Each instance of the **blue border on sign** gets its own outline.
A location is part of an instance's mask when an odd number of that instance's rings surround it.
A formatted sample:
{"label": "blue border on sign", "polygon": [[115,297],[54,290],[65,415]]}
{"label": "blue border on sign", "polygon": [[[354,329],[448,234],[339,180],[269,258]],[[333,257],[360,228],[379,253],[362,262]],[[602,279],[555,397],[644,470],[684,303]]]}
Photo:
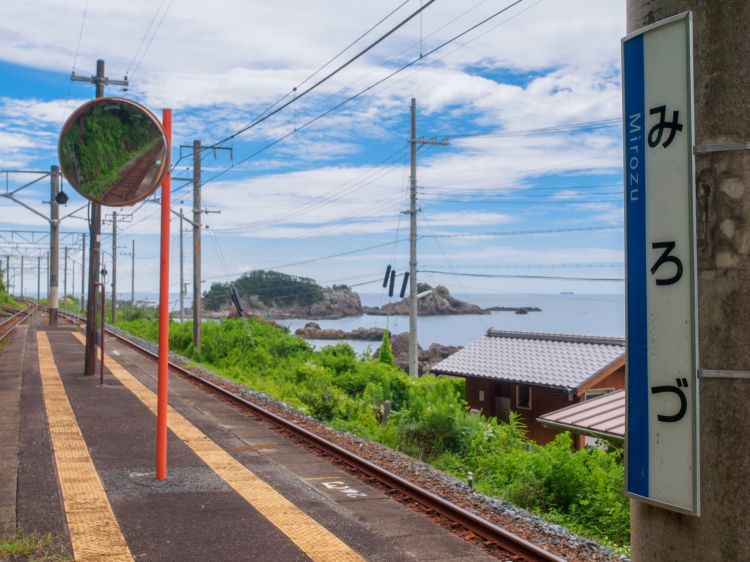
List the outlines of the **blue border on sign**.
{"label": "blue border on sign", "polygon": [[626,434],[627,438],[627,488],[629,492],[647,497],[649,493],[649,426],[647,299],[646,222],[645,107],[644,60],[644,35],[638,35],[624,43],[624,111],[625,167],[627,278],[627,404],[628,410]]}

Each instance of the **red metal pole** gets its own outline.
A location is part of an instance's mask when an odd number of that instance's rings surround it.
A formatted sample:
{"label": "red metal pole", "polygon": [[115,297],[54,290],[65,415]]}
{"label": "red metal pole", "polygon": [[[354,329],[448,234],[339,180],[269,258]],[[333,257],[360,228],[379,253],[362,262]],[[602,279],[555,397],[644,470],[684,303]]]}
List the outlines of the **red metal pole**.
{"label": "red metal pole", "polygon": [[100,367],[100,385],[103,385],[104,379],[104,360],[105,354],[104,347],[105,325],[106,307],[105,284],[101,282],[101,300],[102,304],[101,325],[100,354],[101,352]]}
{"label": "red metal pole", "polygon": [[[159,481],[167,478],[167,419],[168,397],[168,366],[169,344],[169,253],[171,177],[168,168],[162,183],[161,194],[161,238],[160,263],[159,338],[158,379],[157,428],[157,445],[156,476]],[[167,139],[167,153],[168,167],[171,153],[171,147],[172,109],[163,109],[163,124]]]}

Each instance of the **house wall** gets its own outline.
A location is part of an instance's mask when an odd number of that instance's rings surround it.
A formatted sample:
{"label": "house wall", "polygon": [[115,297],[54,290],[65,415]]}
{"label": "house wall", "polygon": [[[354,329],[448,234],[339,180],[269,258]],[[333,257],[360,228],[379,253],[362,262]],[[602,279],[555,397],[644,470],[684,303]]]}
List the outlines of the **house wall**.
{"label": "house wall", "polygon": [[560,390],[536,386],[532,387],[531,410],[519,408],[516,401],[517,395],[516,389],[517,385],[513,384],[511,392],[511,409],[520,415],[527,429],[527,437],[540,444],[544,444],[553,441],[558,432],[552,429],[546,428],[536,421],[537,418],[546,413],[563,408],[573,403],[569,400],[569,396],[567,392]]}
{"label": "house wall", "polygon": [[612,388],[618,390],[625,388],[625,366],[624,361],[610,372],[601,377],[594,379],[583,384],[578,390],[579,395],[582,399],[587,390],[606,388]]}
{"label": "house wall", "polygon": [[[470,409],[478,410],[486,417],[491,417],[495,415],[494,406],[494,382],[486,379],[471,378],[467,378],[465,388],[465,396]],[[480,399],[481,397],[480,393],[483,393],[483,400]]]}
{"label": "house wall", "polygon": [[[500,413],[496,399],[503,397],[510,397],[510,409],[518,413],[527,429],[527,436],[539,444],[544,444],[552,441],[559,431],[545,427],[535,420],[545,414],[568,406],[583,399],[587,390],[606,388],[623,389],[625,384],[625,368],[622,364],[614,367],[612,371],[590,381],[579,388],[577,396],[570,400],[568,392],[561,390],[538,386],[532,386],[531,410],[521,409],[517,403],[517,384],[470,377],[466,377],[465,395],[470,409],[478,410],[486,417],[497,417]],[[574,435],[574,446],[581,448],[584,444],[584,437]]]}

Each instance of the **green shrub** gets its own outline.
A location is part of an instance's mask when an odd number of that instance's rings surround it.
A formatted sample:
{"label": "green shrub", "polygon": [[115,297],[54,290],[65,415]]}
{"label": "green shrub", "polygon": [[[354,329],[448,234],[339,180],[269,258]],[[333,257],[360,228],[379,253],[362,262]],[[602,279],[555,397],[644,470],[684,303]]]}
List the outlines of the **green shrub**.
{"label": "green shrub", "polygon": [[[463,480],[469,470],[474,473],[475,487],[483,493],[501,498],[625,551],[629,538],[629,503],[623,492],[623,452],[594,449],[573,450],[570,434],[562,433],[552,443],[542,446],[529,441],[521,418],[512,413],[507,424],[468,413],[463,379],[427,375],[417,379],[378,359],[357,356],[348,344],[334,344],[317,353],[304,341],[290,334],[284,328],[253,318],[204,323],[201,353],[192,349],[192,323],[170,323],[170,345],[172,349],[206,365],[219,374],[280,400],[336,427],[375,440],[429,462]],[[122,314],[117,325],[135,334],[155,342],[158,336],[158,323],[144,318],[125,319]],[[382,414],[385,399],[391,402],[392,414],[387,420]]]}

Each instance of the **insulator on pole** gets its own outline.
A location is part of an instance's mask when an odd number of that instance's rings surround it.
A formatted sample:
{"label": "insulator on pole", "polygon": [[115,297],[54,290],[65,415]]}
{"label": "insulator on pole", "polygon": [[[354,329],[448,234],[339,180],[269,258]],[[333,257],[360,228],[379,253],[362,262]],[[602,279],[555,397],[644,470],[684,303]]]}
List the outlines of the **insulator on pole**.
{"label": "insulator on pole", "polygon": [[244,317],[244,312],[241,305],[238,292],[234,285],[230,283],[229,289],[230,295],[239,317]]}
{"label": "insulator on pole", "polygon": [[409,272],[405,272],[400,292],[400,298],[404,298],[405,296],[409,278]]}
{"label": "insulator on pole", "polygon": [[391,270],[390,275],[389,296],[389,297],[393,297],[394,292],[395,278],[396,274],[395,270]]}
{"label": "insulator on pole", "polygon": [[385,276],[383,282],[383,288],[386,288],[388,285],[390,275],[391,271],[391,265],[388,265],[386,269]]}

